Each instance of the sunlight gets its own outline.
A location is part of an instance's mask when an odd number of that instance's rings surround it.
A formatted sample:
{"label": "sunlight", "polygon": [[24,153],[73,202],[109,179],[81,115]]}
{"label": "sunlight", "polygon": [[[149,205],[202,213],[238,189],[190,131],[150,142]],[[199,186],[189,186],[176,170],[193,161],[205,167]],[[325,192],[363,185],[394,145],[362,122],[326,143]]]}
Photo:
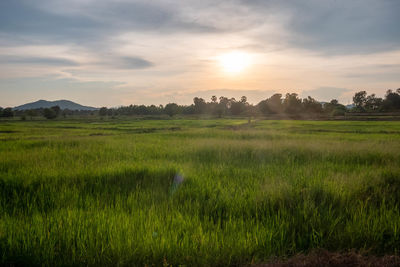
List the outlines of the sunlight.
{"label": "sunlight", "polygon": [[246,69],[247,67],[251,65],[251,56],[247,53],[235,51],[234,51],[222,55],[218,57],[218,60],[223,70],[228,73],[239,73]]}

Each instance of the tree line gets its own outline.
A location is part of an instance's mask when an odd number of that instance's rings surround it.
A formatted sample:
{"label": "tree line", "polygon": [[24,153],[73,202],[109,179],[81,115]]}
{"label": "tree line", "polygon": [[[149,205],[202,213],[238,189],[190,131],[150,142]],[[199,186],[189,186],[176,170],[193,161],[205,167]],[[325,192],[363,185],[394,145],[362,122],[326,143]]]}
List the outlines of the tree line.
{"label": "tree line", "polygon": [[62,109],[58,106],[52,106],[54,107],[46,108],[29,109],[23,110],[15,110],[9,107],[4,109],[0,107],[0,117],[15,117],[13,116],[19,117],[25,120],[28,118],[33,119],[31,118],[36,117],[40,116],[49,119],[54,119],[58,117],[63,117],[79,115],[96,115],[97,111],[80,110],[76,110]]}
{"label": "tree line", "polygon": [[181,114],[184,115],[199,115],[206,114],[220,117],[225,116],[258,116],[279,114],[296,115],[303,114],[337,116],[343,115],[347,112],[353,112],[357,113],[364,112],[387,112],[400,111],[400,88],[395,91],[388,90],[384,98],[378,98],[374,94],[368,95],[366,91],[361,91],[354,94],[352,107],[347,107],[334,98],[329,102],[320,102],[309,96],[302,99],[296,93],[278,94],[274,94],[269,98],[261,101],[255,105],[249,103],[246,96],[242,96],[240,99],[212,96],[208,102],[202,98],[194,97],[192,105],[179,105],[176,103],[170,103],[164,106],[158,106],[152,105],[148,106],[142,105],[133,105],[116,108],[110,108],[102,107],[99,111],[99,116],[138,115],[167,115],[172,116]]}
{"label": "tree line", "polygon": [[87,115],[113,116],[128,115],[151,115],[156,116],[167,115],[171,117],[178,115],[211,115],[219,117],[228,116],[265,116],[277,114],[296,115],[312,115],[335,116],[341,116],[348,112],[362,113],[366,112],[370,113],[379,112],[396,112],[400,111],[400,88],[396,90],[388,90],[383,98],[376,97],[375,94],[368,95],[366,91],[360,91],[356,93],[353,98],[353,107],[347,107],[341,104],[335,98],[328,102],[320,102],[309,96],[302,99],[295,93],[279,94],[275,94],[255,105],[249,103],[246,96],[242,96],[240,99],[212,96],[208,102],[202,98],[194,97],[192,105],[179,105],[176,103],[171,103],[164,105],[132,105],[113,108],[102,107],[97,111],[62,110],[57,106],[49,108],[45,108],[26,110],[14,110],[11,108],[0,109],[0,116],[5,117],[20,116],[23,120],[28,117],[43,116],[49,119],[53,119],[60,116]]}

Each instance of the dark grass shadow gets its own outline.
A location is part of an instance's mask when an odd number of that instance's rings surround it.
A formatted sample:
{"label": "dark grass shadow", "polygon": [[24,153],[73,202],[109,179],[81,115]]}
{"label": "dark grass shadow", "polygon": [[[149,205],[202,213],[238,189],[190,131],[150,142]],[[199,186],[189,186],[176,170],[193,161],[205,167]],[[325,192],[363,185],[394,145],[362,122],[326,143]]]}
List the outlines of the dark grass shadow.
{"label": "dark grass shadow", "polygon": [[400,171],[387,171],[381,175],[378,179],[371,181],[364,182],[361,187],[353,196],[353,201],[360,201],[367,202],[371,205],[378,207],[384,204],[387,205],[399,205],[400,201]]}
{"label": "dark grass shadow", "polygon": [[[0,264],[1,267],[35,267],[44,266],[38,262],[37,263],[37,258],[34,256],[31,257],[26,255],[21,255],[9,256],[9,254],[8,254],[4,261]],[[8,248],[0,245],[0,249],[3,251]]]}
{"label": "dark grass shadow", "polygon": [[172,183],[176,171],[173,169],[161,169],[151,170],[147,168],[142,168],[140,169],[129,169],[116,172],[106,173],[91,177],[80,177],[73,182],[73,185],[78,187],[81,192],[87,194],[97,194],[110,193],[127,194],[137,190],[148,191],[146,190],[157,191],[167,193]]}
{"label": "dark grass shadow", "polygon": [[[74,177],[48,177],[41,180],[33,181],[26,184],[15,180],[4,180],[0,179],[0,209],[9,214],[30,214],[34,212],[38,212],[45,213],[58,208],[73,207],[85,208],[85,199],[90,198],[100,200],[102,205],[108,206],[115,202],[116,197],[126,198],[133,193],[138,193],[151,192],[156,200],[165,199],[169,192],[176,171],[173,169],[156,169],[141,168],[137,169],[127,169],[114,172],[108,172],[97,175]],[[68,202],[64,202],[59,198],[61,193],[72,194]]]}
{"label": "dark grass shadow", "polygon": [[272,151],[268,149],[244,148],[236,149],[232,147],[227,147],[223,148],[219,147],[203,147],[189,154],[188,158],[193,160],[194,163],[199,161],[211,164],[216,163],[225,163],[238,164],[240,165],[245,163],[250,165],[269,164],[295,164],[300,165],[313,164],[327,161],[331,163],[354,166],[359,165],[364,165],[368,166],[373,165],[377,165],[381,166],[395,162],[399,159],[393,155],[376,152],[366,152],[362,153],[354,152],[328,152],[321,150],[303,149],[299,149],[295,147],[291,147],[283,148],[277,151]]}
{"label": "dark grass shadow", "polygon": [[[305,184],[296,185],[272,194],[265,193],[255,198],[238,197],[234,198],[210,188],[201,190],[191,190],[187,187],[199,186],[199,184],[188,181],[174,197],[177,206],[181,213],[189,216],[194,213],[205,223],[211,223],[219,229],[224,229],[231,220],[241,220],[250,224],[270,224],[272,220],[285,222],[285,231],[288,253],[291,253],[289,244],[295,244],[296,249],[304,251],[317,247],[323,247],[329,249],[337,249],[343,247],[342,240],[338,239],[349,224],[351,225],[354,220],[354,207],[361,205],[369,205],[372,197],[378,205],[385,204],[387,208],[395,208],[398,204],[399,181],[395,175],[387,174],[373,188],[379,193],[367,193],[366,202],[360,203],[360,194],[355,190],[346,198],[340,193],[333,192],[321,185],[313,185]],[[375,254],[385,251],[394,251],[398,243],[398,236],[395,230],[391,230],[385,226],[381,226],[386,228],[380,240],[367,240],[368,235],[363,236],[353,244],[355,248],[361,249],[367,244]],[[187,203],[183,206],[177,205],[180,203]]]}
{"label": "dark grass shadow", "polygon": [[0,134],[3,133],[17,133],[20,131],[12,130],[0,130]]}

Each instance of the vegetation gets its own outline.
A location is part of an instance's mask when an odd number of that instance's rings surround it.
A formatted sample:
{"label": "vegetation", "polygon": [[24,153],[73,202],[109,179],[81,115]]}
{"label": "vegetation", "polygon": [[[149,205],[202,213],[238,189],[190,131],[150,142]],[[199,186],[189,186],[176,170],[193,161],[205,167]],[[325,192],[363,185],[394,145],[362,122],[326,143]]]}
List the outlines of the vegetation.
{"label": "vegetation", "polygon": [[102,107],[99,112],[99,116],[136,115],[160,115],[165,114],[171,117],[178,114],[189,115],[199,115],[206,114],[220,117],[225,116],[266,116],[275,114],[298,115],[340,116],[344,116],[346,112],[385,112],[400,111],[400,88],[395,91],[388,90],[384,99],[378,98],[373,94],[368,96],[366,91],[357,92],[353,98],[354,108],[348,108],[334,99],[327,103],[322,103],[309,96],[306,98],[302,99],[295,93],[287,93],[283,98],[283,94],[274,94],[269,98],[261,101],[256,105],[249,104],[246,96],[242,96],[240,100],[233,98],[229,98],[222,96],[218,100],[217,96],[212,96],[210,102],[206,102],[203,98],[195,97],[192,105],[186,106],[181,106],[175,103],[170,103],[165,106],[155,106],[133,105],[110,109]]}
{"label": "vegetation", "polygon": [[13,112],[12,108],[8,108],[2,109],[0,107],[0,115],[1,117],[5,117],[7,118],[12,117],[14,116],[14,112]]}
{"label": "vegetation", "polygon": [[[103,120],[25,121],[9,121],[0,123],[0,264],[18,265],[109,266],[150,265],[223,266],[265,262],[274,257],[285,257],[319,248],[337,252],[353,249],[373,255],[399,254],[400,242],[400,165],[400,126],[399,122],[301,121],[259,121],[248,124],[246,120],[123,120],[103,118]],[[214,107],[220,107],[221,102],[212,101]],[[183,183],[176,179],[177,175],[183,176]],[[295,100],[292,95],[288,103]]]}
{"label": "vegetation", "polygon": [[10,108],[0,110],[0,116],[7,117],[11,117],[15,114],[16,116],[33,118],[35,116],[42,116],[48,119],[53,119],[62,115],[64,117],[78,115],[98,115],[102,117],[109,116],[113,117],[118,116],[130,116],[134,115],[145,116],[167,116],[172,117],[176,115],[204,115],[217,117],[230,116],[263,117],[263,116],[282,115],[292,118],[317,117],[327,117],[344,116],[346,112],[360,113],[393,112],[400,112],[400,88],[395,91],[388,90],[384,99],[378,98],[373,94],[368,96],[366,91],[357,92],[353,98],[354,107],[350,108],[339,103],[338,100],[334,99],[326,103],[322,103],[309,96],[306,98],[302,99],[295,93],[289,93],[284,96],[281,94],[275,94],[269,98],[261,101],[256,105],[247,102],[247,96],[242,96],[240,100],[233,98],[229,98],[222,96],[218,100],[217,96],[212,96],[210,102],[206,102],[203,98],[195,97],[192,105],[179,105],[175,103],[170,103],[164,106],[146,105],[132,105],[115,108],[111,108],[103,107],[96,111],[92,110],[71,110],[67,109],[61,110],[59,106],[48,108],[31,109],[14,111]]}
{"label": "vegetation", "polygon": [[59,117],[60,112],[60,108],[59,106],[55,106],[50,108],[46,108],[43,110],[43,114],[45,118],[50,119],[55,119],[58,115]]}

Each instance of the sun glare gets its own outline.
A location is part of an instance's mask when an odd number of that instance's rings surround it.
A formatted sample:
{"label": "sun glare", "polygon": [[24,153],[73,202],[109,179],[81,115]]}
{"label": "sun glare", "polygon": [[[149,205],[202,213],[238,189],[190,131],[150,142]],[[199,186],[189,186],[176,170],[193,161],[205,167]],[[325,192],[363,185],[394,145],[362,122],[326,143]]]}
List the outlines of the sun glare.
{"label": "sun glare", "polygon": [[251,65],[251,56],[248,54],[243,52],[233,51],[234,52],[227,53],[222,55],[218,57],[218,60],[222,68],[225,72],[232,73],[239,73],[246,69],[247,67]]}

